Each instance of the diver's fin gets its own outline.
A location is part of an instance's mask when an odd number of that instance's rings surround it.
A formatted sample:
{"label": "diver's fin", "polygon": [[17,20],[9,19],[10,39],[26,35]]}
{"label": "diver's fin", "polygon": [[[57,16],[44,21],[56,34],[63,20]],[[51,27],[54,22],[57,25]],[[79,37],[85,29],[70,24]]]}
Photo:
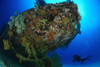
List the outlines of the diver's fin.
{"label": "diver's fin", "polygon": [[86,60],[90,57],[92,56],[88,56],[83,60]]}

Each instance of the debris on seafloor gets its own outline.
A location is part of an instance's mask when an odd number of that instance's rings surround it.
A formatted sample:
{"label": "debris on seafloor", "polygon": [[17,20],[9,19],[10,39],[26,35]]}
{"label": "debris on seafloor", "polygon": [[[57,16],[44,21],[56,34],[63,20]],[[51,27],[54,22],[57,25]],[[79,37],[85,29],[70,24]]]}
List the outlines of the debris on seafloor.
{"label": "debris on seafloor", "polygon": [[72,2],[69,3],[63,2],[59,3],[53,4],[46,4],[39,6],[37,6],[33,8],[21,13],[14,17],[15,16],[11,16],[11,21],[8,22],[9,28],[6,34],[4,34],[3,40],[4,46],[4,50],[10,50],[14,52],[16,58],[17,57],[20,61],[20,63],[25,65],[27,67],[54,67],[55,65],[52,60],[47,55],[47,53],[52,51],[66,44],[67,47],[69,42],[70,43],[74,38],[80,31],[80,23],[79,21],[81,18],[78,12],[78,8],[77,5]]}

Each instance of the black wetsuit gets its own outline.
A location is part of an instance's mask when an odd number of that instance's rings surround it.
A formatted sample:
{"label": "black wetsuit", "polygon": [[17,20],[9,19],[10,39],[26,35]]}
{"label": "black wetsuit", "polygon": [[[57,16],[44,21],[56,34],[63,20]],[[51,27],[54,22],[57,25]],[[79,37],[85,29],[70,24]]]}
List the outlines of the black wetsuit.
{"label": "black wetsuit", "polygon": [[73,58],[74,58],[73,62],[77,61],[78,62],[82,62],[87,60],[88,58],[89,57],[91,56],[88,56],[87,57],[83,59],[83,58],[80,57],[82,56],[74,55]]}

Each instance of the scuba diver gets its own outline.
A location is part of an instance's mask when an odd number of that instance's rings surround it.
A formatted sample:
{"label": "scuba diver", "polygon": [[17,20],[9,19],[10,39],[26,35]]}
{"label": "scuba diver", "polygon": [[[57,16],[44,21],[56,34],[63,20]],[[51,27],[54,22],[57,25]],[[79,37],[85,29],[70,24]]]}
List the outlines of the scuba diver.
{"label": "scuba diver", "polygon": [[87,56],[87,57],[83,59],[84,58],[80,58],[82,57],[78,55],[75,55],[73,56],[74,60],[72,60],[73,62],[77,61],[78,62],[83,62],[87,60],[88,60],[89,57],[91,57],[91,56]]}

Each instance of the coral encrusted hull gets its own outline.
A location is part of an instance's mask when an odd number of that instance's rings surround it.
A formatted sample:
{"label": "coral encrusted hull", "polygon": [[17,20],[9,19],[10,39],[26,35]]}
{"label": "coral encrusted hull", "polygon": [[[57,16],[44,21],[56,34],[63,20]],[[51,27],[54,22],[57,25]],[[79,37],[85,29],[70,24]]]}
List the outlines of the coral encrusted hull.
{"label": "coral encrusted hull", "polygon": [[4,48],[4,50],[12,50],[17,58],[18,58],[21,64],[25,64],[26,66],[27,67],[54,67],[55,65],[53,61],[47,55],[47,53],[52,51],[64,45],[68,46],[68,42],[69,44],[79,32],[80,34],[80,23],[79,21],[81,18],[79,14],[77,5],[72,2],[68,3],[64,2],[60,3],[52,4],[47,4],[40,6],[36,6],[33,8],[19,14],[15,16],[11,16],[9,23],[8,21],[9,28],[5,34],[6,37],[3,38]]}

